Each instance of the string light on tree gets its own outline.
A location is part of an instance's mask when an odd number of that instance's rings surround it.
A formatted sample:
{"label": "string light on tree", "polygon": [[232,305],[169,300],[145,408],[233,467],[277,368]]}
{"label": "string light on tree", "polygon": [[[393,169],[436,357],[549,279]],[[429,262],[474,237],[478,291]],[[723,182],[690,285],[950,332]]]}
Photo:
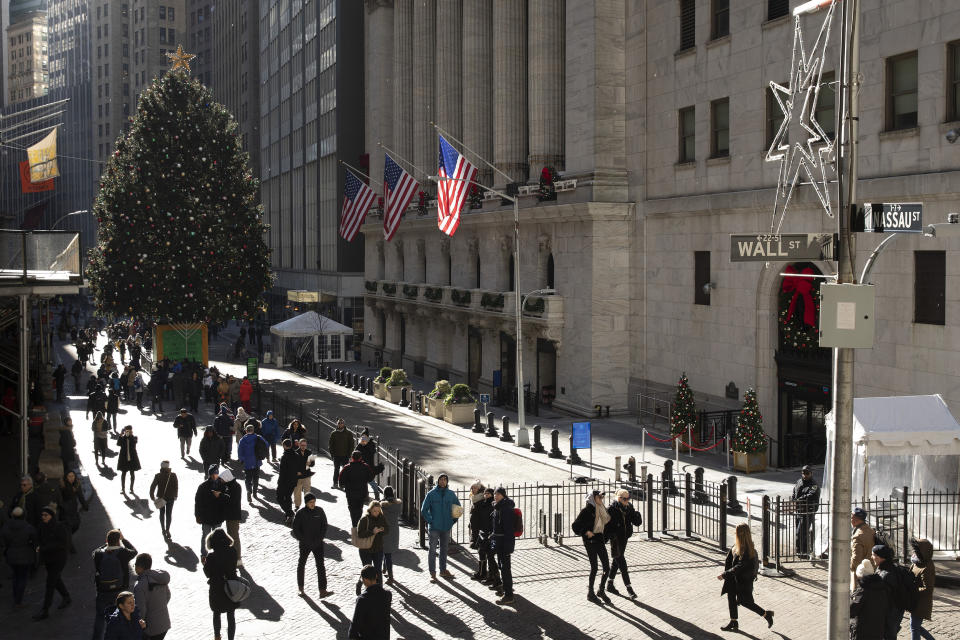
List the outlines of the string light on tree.
{"label": "string light on tree", "polygon": [[745,394],[743,407],[739,415],[731,450],[743,453],[755,453],[766,451],[768,443],[762,424],[763,420],[757,400],[756,393],[753,388],[748,388]]}
{"label": "string light on tree", "polygon": [[671,434],[675,436],[685,436],[691,427],[696,427],[697,421],[697,416],[694,397],[690,388],[686,374],[684,372],[678,382],[671,419]]}

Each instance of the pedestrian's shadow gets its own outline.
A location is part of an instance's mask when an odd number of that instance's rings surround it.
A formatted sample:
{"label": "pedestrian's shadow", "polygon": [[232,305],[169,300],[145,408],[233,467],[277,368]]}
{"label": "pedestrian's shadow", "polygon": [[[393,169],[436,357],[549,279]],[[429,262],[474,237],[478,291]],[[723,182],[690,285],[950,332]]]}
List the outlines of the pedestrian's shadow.
{"label": "pedestrian's shadow", "polygon": [[252,575],[244,568],[239,568],[238,572],[249,580],[251,584],[251,592],[248,598],[244,602],[243,607],[249,610],[258,619],[273,621],[279,621],[284,613],[284,608],[269,593],[265,588],[257,584]]}
{"label": "pedestrian's shadow", "polygon": [[419,573],[423,571],[420,558],[418,554],[411,550],[405,549],[400,549],[392,554],[392,558],[394,565],[408,569]]}
{"label": "pedestrian's shadow", "polygon": [[[306,593],[302,598],[308,605],[313,610],[325,620],[331,628],[337,630],[337,637],[345,636],[349,627],[351,620],[345,616],[340,607],[333,603],[325,601],[320,601],[326,608],[322,607],[308,595]],[[326,609],[330,609],[329,613]]]}
{"label": "pedestrian's shadow", "polygon": [[327,539],[331,541],[338,541],[350,544],[352,545],[351,534],[342,529],[331,524],[328,524],[327,531]]}
{"label": "pedestrian's shadow", "polygon": [[112,481],[118,475],[116,471],[112,468],[107,466],[102,466],[98,464],[97,469],[100,475],[108,480]]}
{"label": "pedestrian's shadow", "polygon": [[283,524],[285,520],[285,517],[283,513],[279,508],[260,500],[255,500],[253,508],[255,508],[259,513],[259,517],[274,524]]}
{"label": "pedestrian's shadow", "polygon": [[133,517],[142,520],[151,519],[153,511],[149,508],[149,500],[135,497],[127,497],[124,502],[130,510]]}
{"label": "pedestrian's shadow", "polygon": [[172,566],[184,569],[191,572],[196,572],[199,563],[199,559],[194,551],[189,547],[185,547],[173,541],[168,541],[164,558],[167,563]]}
{"label": "pedestrian's shadow", "polygon": [[[433,602],[429,597],[417,593],[398,583],[394,583],[394,590],[400,597],[400,601],[393,600],[393,609],[398,611],[404,609],[430,627],[436,629],[443,629],[448,635],[459,638],[472,638],[474,634],[470,627],[458,616],[448,613],[441,607]],[[528,637],[523,634],[516,634],[514,629],[507,636],[514,637]],[[582,634],[582,640],[589,640],[588,636]],[[451,593],[450,589],[444,589]]]}
{"label": "pedestrian's shadow", "polygon": [[[713,640],[720,640],[726,637],[708,631],[699,626],[684,619],[673,616],[651,606],[636,600],[629,601],[636,607],[645,610],[685,636]],[[621,612],[620,618],[629,621],[636,621],[642,624],[648,624],[620,609],[615,609],[610,612]],[[740,629],[739,634],[753,640],[760,640]],[[675,636],[667,636],[672,638]]]}
{"label": "pedestrian's shadow", "polygon": [[205,471],[204,465],[202,462],[195,459],[191,455],[188,457],[183,459],[185,465],[187,469],[201,473]]}

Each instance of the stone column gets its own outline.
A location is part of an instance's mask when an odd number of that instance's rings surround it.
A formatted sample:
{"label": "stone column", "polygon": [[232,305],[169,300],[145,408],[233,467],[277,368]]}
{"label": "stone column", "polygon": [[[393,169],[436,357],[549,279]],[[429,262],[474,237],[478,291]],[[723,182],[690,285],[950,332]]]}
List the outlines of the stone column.
{"label": "stone column", "polygon": [[[413,23],[414,61],[413,94],[413,116],[414,156],[413,161],[420,169],[429,173],[436,170],[438,151],[437,139],[434,129],[429,123],[435,119],[435,82],[436,0],[414,0]],[[428,192],[433,193],[434,189],[430,187]]]}
{"label": "stone column", "polygon": [[370,175],[374,184],[383,180],[383,152],[376,146],[378,141],[388,142],[392,139],[393,119],[392,115],[394,98],[392,84],[394,77],[389,67],[383,63],[393,55],[393,21],[394,15],[393,0],[367,0],[366,5],[367,13],[365,23],[364,69],[366,90],[365,95],[365,150],[370,156]]}
{"label": "stone column", "polygon": [[[463,82],[463,143],[489,162],[493,161],[491,92],[493,63],[492,10],[490,0],[463,0],[462,68]],[[484,163],[478,163],[478,182],[491,186],[493,172]]]}
{"label": "stone column", "polygon": [[529,56],[529,157],[530,181],[538,182],[541,169],[545,166],[552,166],[558,169],[562,168],[564,149],[563,141],[564,121],[564,34],[565,0],[528,0],[529,40],[528,44]]}
{"label": "stone column", "polygon": [[461,0],[435,0],[437,8],[436,79],[436,124],[446,130],[454,137],[462,138],[462,123],[461,100],[462,96],[461,41],[461,33],[463,26]]}
{"label": "stone column", "polygon": [[[526,0],[493,0],[493,20],[494,148],[494,163],[498,169],[510,176],[512,182],[525,182],[528,174],[527,157],[527,117]],[[501,187],[507,182],[501,175],[496,174],[495,183]]]}
{"label": "stone column", "polygon": [[414,33],[413,28],[414,0],[394,0],[393,45],[393,124],[392,128],[393,140],[392,147],[395,152],[407,160],[413,160],[413,128],[414,44]]}

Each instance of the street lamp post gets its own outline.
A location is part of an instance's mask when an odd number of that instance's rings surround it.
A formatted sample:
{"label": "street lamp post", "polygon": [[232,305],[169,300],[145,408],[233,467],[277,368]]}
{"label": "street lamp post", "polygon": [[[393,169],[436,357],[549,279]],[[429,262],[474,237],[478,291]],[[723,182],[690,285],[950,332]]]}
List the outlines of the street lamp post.
{"label": "street lamp post", "polygon": [[62,216],[53,223],[50,228],[52,230],[56,230],[57,226],[64,220],[69,217],[86,213],[90,213],[90,211],[86,209],[82,209],[84,210],[79,210],[68,213]]}

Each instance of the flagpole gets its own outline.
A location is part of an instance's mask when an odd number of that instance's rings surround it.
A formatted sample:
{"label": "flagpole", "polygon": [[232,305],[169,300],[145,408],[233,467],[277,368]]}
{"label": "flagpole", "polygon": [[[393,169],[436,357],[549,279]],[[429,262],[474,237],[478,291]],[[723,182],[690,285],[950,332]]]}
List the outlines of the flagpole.
{"label": "flagpole", "polygon": [[404,158],[386,146],[379,141],[378,140],[377,145],[389,154],[390,154],[393,159],[398,160],[412,168],[416,172],[422,175],[424,179],[430,180],[431,176],[428,172],[421,169],[412,162]]}
{"label": "flagpole", "polygon": [[479,154],[468,147],[460,140],[433,122],[429,123],[440,133],[446,137],[451,139],[462,147],[466,151],[472,154],[482,162],[505,178],[510,183],[515,181],[512,177],[508,175],[487,160]]}
{"label": "flagpole", "polygon": [[346,167],[356,173],[365,178],[372,183],[372,178],[367,174],[346,162],[342,160],[339,160],[340,164],[344,165]]}

